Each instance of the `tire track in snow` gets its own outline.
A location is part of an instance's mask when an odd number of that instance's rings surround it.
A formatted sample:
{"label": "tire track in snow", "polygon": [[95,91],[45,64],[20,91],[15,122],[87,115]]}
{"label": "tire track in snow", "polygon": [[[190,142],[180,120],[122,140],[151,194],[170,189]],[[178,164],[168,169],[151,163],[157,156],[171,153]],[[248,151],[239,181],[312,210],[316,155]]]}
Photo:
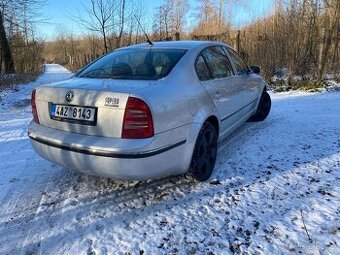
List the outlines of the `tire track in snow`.
{"label": "tire track in snow", "polygon": [[[25,236],[29,237],[34,228],[33,227],[36,223],[36,215],[39,213],[42,202],[44,199],[44,194],[48,193],[51,188],[50,182],[53,177],[49,171],[45,171],[52,165],[47,162],[39,158],[33,158],[31,160],[27,160],[25,165],[20,170],[17,174],[22,179],[18,179],[17,182],[13,182],[10,188],[1,202],[2,212],[0,232],[0,243],[5,242],[9,244],[12,243],[14,244],[9,246],[13,249],[15,247],[15,242],[21,241],[22,244]],[[17,237],[13,240],[12,237],[9,241],[6,237],[12,234]],[[24,204],[26,210],[21,210]],[[25,172],[29,169],[30,173]]]}
{"label": "tire track in snow", "polygon": [[[37,254],[39,250],[41,243],[42,237],[38,231],[36,234],[34,226],[32,227],[27,231],[26,236],[22,243],[22,248],[21,253],[24,254]],[[48,191],[51,187],[50,188],[51,179],[51,175],[47,180],[45,189],[40,194],[39,190],[38,192],[40,196],[37,196],[33,197],[33,204],[36,204],[37,206],[31,208],[31,212],[29,212],[30,218],[26,219],[26,221],[34,222],[38,222],[36,219],[38,214],[42,211],[42,205],[46,196],[47,193],[49,193]],[[39,227],[42,227],[44,224],[44,222],[40,221],[39,222]]]}

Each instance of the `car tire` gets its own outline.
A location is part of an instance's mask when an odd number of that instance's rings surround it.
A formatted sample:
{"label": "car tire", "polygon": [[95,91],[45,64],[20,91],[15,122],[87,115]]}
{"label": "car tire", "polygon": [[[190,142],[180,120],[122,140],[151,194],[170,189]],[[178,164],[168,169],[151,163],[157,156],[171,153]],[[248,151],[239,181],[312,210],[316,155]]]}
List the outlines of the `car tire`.
{"label": "car tire", "polygon": [[269,94],[265,91],[264,90],[261,96],[259,104],[255,114],[254,115],[250,117],[249,121],[255,122],[259,121],[263,121],[268,116],[271,109],[271,99]]}
{"label": "car tire", "polygon": [[205,122],[200,131],[198,135],[193,153],[189,171],[194,179],[201,182],[205,181],[209,179],[213,171],[215,165],[217,154],[217,138],[218,140],[216,128],[209,122]]}

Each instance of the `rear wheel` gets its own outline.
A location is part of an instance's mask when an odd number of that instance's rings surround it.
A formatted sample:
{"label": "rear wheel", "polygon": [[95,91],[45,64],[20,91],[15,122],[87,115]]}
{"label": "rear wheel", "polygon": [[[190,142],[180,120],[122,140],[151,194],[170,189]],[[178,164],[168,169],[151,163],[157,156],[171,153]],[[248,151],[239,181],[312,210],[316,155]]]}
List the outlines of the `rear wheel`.
{"label": "rear wheel", "polygon": [[265,91],[263,91],[260,100],[256,113],[252,116],[250,117],[249,121],[253,121],[254,122],[259,121],[263,121],[269,114],[271,107],[271,99],[269,94]]}
{"label": "rear wheel", "polygon": [[210,122],[206,122],[201,129],[196,142],[191,162],[190,167],[190,171],[194,179],[201,181],[205,181],[209,179],[213,171],[215,165],[217,153],[217,133],[215,128]]}

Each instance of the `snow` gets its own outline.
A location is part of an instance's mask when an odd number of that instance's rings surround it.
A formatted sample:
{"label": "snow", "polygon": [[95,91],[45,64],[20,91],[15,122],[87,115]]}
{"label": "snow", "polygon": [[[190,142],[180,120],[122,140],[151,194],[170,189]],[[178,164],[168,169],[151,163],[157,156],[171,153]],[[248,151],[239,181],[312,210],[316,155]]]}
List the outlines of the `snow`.
{"label": "snow", "polygon": [[31,90],[37,85],[66,78],[71,74],[59,65],[46,65],[46,71],[36,82],[18,87],[18,91],[3,91],[0,113],[0,254],[299,254],[340,254],[339,242],[340,238],[340,184],[340,93],[334,92],[313,93],[291,92],[271,94],[273,100],[272,111],[265,121],[257,123],[246,123],[220,145],[216,166],[211,182],[197,183],[183,176],[144,182],[123,182],[80,174],[46,161],[35,154],[26,135],[28,123],[31,119],[29,100]]}

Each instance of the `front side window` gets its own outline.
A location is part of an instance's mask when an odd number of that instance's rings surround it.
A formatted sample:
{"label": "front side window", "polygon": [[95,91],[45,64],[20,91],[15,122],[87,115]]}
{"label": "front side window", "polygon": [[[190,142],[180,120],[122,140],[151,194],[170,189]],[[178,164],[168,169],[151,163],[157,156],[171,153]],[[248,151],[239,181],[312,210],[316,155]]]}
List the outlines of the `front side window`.
{"label": "front side window", "polygon": [[233,50],[229,48],[226,48],[227,51],[231,59],[235,65],[237,72],[238,75],[242,75],[247,74],[249,70],[248,66],[239,55],[238,53]]}
{"label": "front side window", "polygon": [[216,46],[214,47],[210,47],[206,49],[203,50],[201,54],[206,62],[210,71],[212,78],[216,79],[223,78],[233,75],[233,73],[232,68],[228,59],[226,55],[221,47]]}
{"label": "front side window", "polygon": [[103,57],[86,68],[76,76],[87,78],[103,78],[120,79],[143,80],[156,80],[167,76],[174,67],[183,56],[187,50],[175,49],[127,49],[125,50],[117,50]]}

